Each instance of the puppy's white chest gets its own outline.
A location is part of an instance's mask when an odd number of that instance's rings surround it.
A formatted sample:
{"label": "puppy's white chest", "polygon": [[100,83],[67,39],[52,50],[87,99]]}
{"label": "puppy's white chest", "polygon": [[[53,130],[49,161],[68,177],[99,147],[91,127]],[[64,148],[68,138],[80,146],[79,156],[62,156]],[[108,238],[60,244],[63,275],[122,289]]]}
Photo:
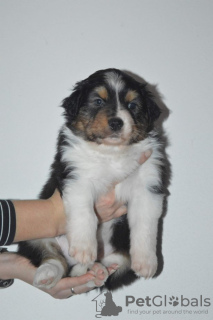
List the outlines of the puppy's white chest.
{"label": "puppy's white chest", "polygon": [[116,157],[112,158],[109,157],[104,159],[100,159],[94,163],[90,166],[90,170],[88,170],[86,176],[93,182],[94,186],[102,183],[110,186],[111,185],[115,183],[117,183],[123,180],[139,167],[139,162],[138,162],[136,157],[132,159],[130,159],[125,156],[121,156],[123,157]]}

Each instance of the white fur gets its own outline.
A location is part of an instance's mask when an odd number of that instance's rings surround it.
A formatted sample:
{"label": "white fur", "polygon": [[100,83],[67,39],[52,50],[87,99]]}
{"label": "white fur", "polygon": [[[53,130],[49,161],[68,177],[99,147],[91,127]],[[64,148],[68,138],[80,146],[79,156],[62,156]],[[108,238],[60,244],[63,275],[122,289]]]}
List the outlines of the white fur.
{"label": "white fur", "polygon": [[[108,272],[106,268],[100,263],[96,262],[96,263],[89,266],[85,265],[77,264],[71,269],[70,276],[73,277],[80,276],[84,274],[89,270],[87,269],[92,270],[92,271],[95,277],[96,277],[94,281],[92,280],[88,282],[87,282],[86,286],[89,288],[99,287],[103,286],[108,277]],[[99,274],[100,272],[102,276],[104,276],[101,281],[99,278]]]}
{"label": "white fur", "polygon": [[114,222],[114,220],[110,220],[110,221],[103,223],[99,226],[97,235],[98,245],[99,243],[98,260],[104,259],[102,258],[109,255],[112,253],[113,253],[114,249],[111,244],[110,242],[112,235],[112,229]]}
{"label": "white fur", "polygon": [[[158,145],[155,138],[149,137],[139,143],[127,146],[114,146],[98,145],[94,143],[87,142],[73,134],[68,128],[64,127],[63,132],[70,146],[64,146],[62,152],[63,156],[62,160],[66,162],[68,167],[76,167],[75,171],[76,179],[66,179],[63,194],[63,199],[68,222],[67,227],[67,233],[69,244],[69,254],[82,264],[88,264],[93,262],[97,257],[97,240],[96,235],[98,222],[94,210],[94,203],[99,196],[107,192],[115,182],[123,181],[116,186],[116,197],[118,201],[128,202],[128,217],[130,228],[130,234],[131,246],[130,253],[132,262],[131,267],[137,274],[147,278],[153,276],[157,267],[156,249],[157,223],[162,211],[163,195],[157,195],[150,192],[148,187],[160,185],[160,176],[158,170],[158,166],[160,163],[160,155]],[[152,149],[152,155],[141,167],[139,164],[139,159],[142,153],[149,149]],[[112,249],[109,244],[109,238],[103,233],[105,250],[111,253]]]}
{"label": "white fur", "polygon": [[[157,267],[156,249],[157,225],[162,209],[163,195],[157,195],[150,192],[149,187],[159,185],[161,181],[158,167],[161,162],[161,155],[154,135],[136,144],[127,146],[120,146],[98,145],[94,143],[87,142],[73,134],[65,125],[63,131],[69,146],[62,147],[62,161],[66,162],[68,168],[75,168],[72,177],[68,177],[64,185],[63,198],[67,219],[67,236],[62,236],[55,239],[49,239],[30,241],[36,246],[40,243],[55,255],[53,243],[58,243],[61,248],[66,259],[70,266],[74,266],[71,272],[72,277],[86,273],[87,268],[91,268],[96,258],[106,267],[116,263],[120,266],[115,274],[121,273],[131,267],[137,275],[147,278],[153,276]],[[97,230],[98,221],[94,209],[94,204],[98,197],[108,191],[114,183],[119,182],[115,189],[117,201],[128,202],[128,218],[130,229],[130,257],[115,252],[110,242],[114,220],[102,224]],[[38,268],[34,280],[34,285],[38,287],[51,288],[60,280],[64,273],[64,268],[59,260],[50,259]],[[152,155],[141,167],[138,162],[142,153],[152,148]],[[89,286],[94,287],[94,282],[90,282]],[[126,122],[130,121],[127,116]]]}
{"label": "white fur", "polygon": [[123,120],[124,125],[121,131],[121,138],[122,136],[125,140],[129,141],[129,138],[132,132],[133,124],[133,120],[128,111],[119,107],[118,110],[117,114],[116,116]]}
{"label": "white fur", "polygon": [[118,74],[111,71],[112,72],[107,72],[105,75],[106,80],[111,87],[115,90],[116,95],[117,107],[119,108],[120,106],[119,93],[124,87],[124,83],[122,79]]}
{"label": "white fur", "polygon": [[[49,288],[55,285],[58,280],[66,273],[66,265],[62,266],[63,260],[57,259],[58,252],[57,241],[61,248],[68,264],[73,267],[70,275],[76,276],[86,273],[87,269],[96,266],[98,270],[102,269],[105,275],[104,282],[108,275],[105,267],[109,267],[112,264],[119,264],[118,274],[131,267],[137,275],[147,278],[154,275],[157,268],[156,245],[158,220],[162,211],[163,195],[151,193],[150,188],[160,186],[161,182],[159,167],[162,158],[157,140],[153,130],[145,140],[129,145],[135,125],[132,116],[123,106],[119,98],[120,92],[124,89],[125,83],[120,74],[110,71],[105,74],[105,80],[114,91],[116,95],[116,116],[124,122],[120,132],[113,132],[97,143],[86,141],[72,132],[65,124],[62,128],[62,134],[67,143],[60,147],[61,160],[66,166],[67,172],[71,172],[63,182],[63,199],[67,220],[67,230],[66,235],[55,239],[45,239],[31,242],[32,246],[39,246],[50,253],[49,259],[37,269],[34,281],[34,286]],[[107,222],[98,227],[98,220],[94,210],[94,204],[99,197],[105,194],[116,183],[115,189],[116,201],[128,203],[128,221],[130,229],[130,256],[115,252],[111,242],[114,221]],[[143,165],[138,164],[141,155],[149,149],[153,150],[151,156]],[[104,266],[94,263],[98,259]],[[91,282],[90,287],[94,286],[95,282]]]}
{"label": "white fur", "polygon": [[115,90],[117,98],[117,101],[119,101],[118,94],[124,87],[124,83],[121,77],[121,76],[116,73],[112,71],[105,73],[105,78],[108,83],[113,89],[114,90]]}
{"label": "white fur", "polygon": [[125,271],[127,270],[125,269],[130,269],[131,265],[131,261],[129,256],[124,255],[120,253],[113,253],[108,255],[101,260],[101,262],[104,266],[109,267],[113,264],[117,264],[118,266],[118,268],[115,274],[116,277]]}
{"label": "white fur", "polygon": [[47,262],[43,264],[38,268],[34,277],[33,285],[40,288],[44,288],[49,289],[54,286],[55,286],[57,282],[61,279],[64,273],[64,268],[60,262],[61,261],[59,261],[55,259],[49,259],[48,262]]}

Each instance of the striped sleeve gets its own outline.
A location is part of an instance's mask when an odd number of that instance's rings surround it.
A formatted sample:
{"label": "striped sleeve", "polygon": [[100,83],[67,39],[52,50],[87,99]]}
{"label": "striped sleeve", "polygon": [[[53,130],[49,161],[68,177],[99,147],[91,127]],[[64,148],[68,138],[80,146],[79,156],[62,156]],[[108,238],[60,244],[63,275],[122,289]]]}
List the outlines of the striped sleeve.
{"label": "striped sleeve", "polygon": [[16,228],[16,218],[15,209],[13,203],[9,200],[0,200],[0,246],[10,245],[13,241],[15,236]]}

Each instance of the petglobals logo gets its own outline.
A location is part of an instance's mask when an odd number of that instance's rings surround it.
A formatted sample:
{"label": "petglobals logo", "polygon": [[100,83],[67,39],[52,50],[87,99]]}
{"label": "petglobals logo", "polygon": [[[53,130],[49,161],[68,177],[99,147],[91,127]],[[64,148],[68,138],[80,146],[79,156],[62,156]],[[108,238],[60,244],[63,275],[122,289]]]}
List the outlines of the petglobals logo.
{"label": "petglobals logo", "polygon": [[118,316],[119,313],[122,312],[122,308],[121,306],[117,306],[113,299],[112,294],[110,291],[104,291],[92,300],[93,301],[96,303],[96,318],[100,318],[104,316]]}
{"label": "petglobals logo", "polygon": [[207,298],[202,295],[196,297],[190,298],[183,295],[177,296],[157,295],[152,297],[148,296],[142,298],[138,298],[128,295],[130,296],[126,296],[125,301],[126,310],[127,314],[132,316],[137,315],[150,315],[157,316],[161,314],[164,315],[187,315],[191,314],[198,315],[204,315],[208,314],[210,310],[211,302],[210,298]]}
{"label": "petglobals logo", "polygon": [[147,295],[143,297],[137,297],[130,295],[123,296],[123,301],[122,306],[118,305],[113,298],[112,292],[108,291],[103,291],[91,301],[96,303],[94,304],[96,313],[94,317],[99,318],[113,316],[117,316],[125,314],[131,315],[131,317],[135,315],[139,316],[148,315],[157,316],[161,314],[164,315],[175,315],[179,316],[184,315],[186,316],[190,314],[199,315],[205,315],[211,313],[211,299],[202,295],[195,297],[190,297],[190,298],[185,295],[156,295],[151,297]]}
{"label": "petglobals logo", "polygon": [[175,296],[171,296],[167,297],[166,295],[162,296],[161,295],[157,295],[153,297],[146,296],[145,298],[136,298],[133,296],[126,296],[126,301],[125,303],[126,307],[136,305],[134,306],[141,307],[145,306],[150,307],[165,307],[169,306],[176,307],[176,306],[183,307],[207,307],[211,306],[210,298],[204,298],[201,294],[199,297],[193,298],[189,298],[182,295],[179,297]]}

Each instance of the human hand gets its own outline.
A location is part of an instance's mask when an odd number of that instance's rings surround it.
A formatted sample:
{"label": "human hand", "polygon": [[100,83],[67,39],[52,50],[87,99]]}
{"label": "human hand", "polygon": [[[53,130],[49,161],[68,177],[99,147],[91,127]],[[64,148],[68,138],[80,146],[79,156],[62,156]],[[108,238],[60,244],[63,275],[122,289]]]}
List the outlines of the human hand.
{"label": "human hand", "polygon": [[[100,197],[97,201],[95,205],[95,211],[100,223],[106,222],[112,219],[118,218],[119,217],[127,213],[127,207],[124,203],[116,201],[115,193],[115,189],[113,187],[107,194]],[[151,156],[152,152],[151,150],[147,150],[146,152],[142,153],[140,158],[139,160],[139,164],[141,165]]]}
{"label": "human hand", "polygon": [[[84,275],[77,277],[69,277],[61,279],[53,288],[49,289],[40,289],[53,297],[57,299],[65,299],[71,297],[73,294],[70,288],[74,289],[75,294],[85,293],[93,289],[88,285],[92,280],[95,284],[95,286],[100,286],[105,276],[102,272],[95,272],[95,263],[91,270]],[[32,285],[35,274],[37,268],[30,263],[29,260],[24,257],[17,255],[19,254],[8,252],[0,254],[0,278],[4,280],[9,279],[13,279],[15,278],[23,281],[31,285]],[[107,270],[109,275],[117,270],[117,265],[113,263]]]}
{"label": "human hand", "polygon": [[[100,270],[97,272],[93,272],[96,268],[96,263],[94,263],[94,264],[90,271],[89,271],[84,275],[76,277],[67,277],[62,279],[52,288],[47,290],[43,289],[40,290],[42,290],[49,294],[53,297],[57,299],[66,299],[71,297],[74,295],[76,295],[88,292],[92,290],[97,287],[101,286],[105,277],[105,274]],[[112,264],[111,266],[107,268],[108,274],[109,276],[117,270],[118,266],[117,264]],[[89,286],[92,280],[95,284],[95,286],[93,287]]]}
{"label": "human hand", "polygon": [[[95,211],[100,223],[102,223],[121,216],[122,215],[127,213],[127,208],[124,203],[117,202],[115,196],[115,190],[113,187],[107,194],[102,196],[96,201],[95,206]],[[55,190],[54,194],[47,200],[51,203],[53,209],[56,228],[56,236],[61,235],[66,233],[66,218],[62,199],[58,190]],[[147,150],[146,152],[142,153],[140,159],[138,160],[140,165],[141,165],[151,156],[152,152],[151,150]]]}

